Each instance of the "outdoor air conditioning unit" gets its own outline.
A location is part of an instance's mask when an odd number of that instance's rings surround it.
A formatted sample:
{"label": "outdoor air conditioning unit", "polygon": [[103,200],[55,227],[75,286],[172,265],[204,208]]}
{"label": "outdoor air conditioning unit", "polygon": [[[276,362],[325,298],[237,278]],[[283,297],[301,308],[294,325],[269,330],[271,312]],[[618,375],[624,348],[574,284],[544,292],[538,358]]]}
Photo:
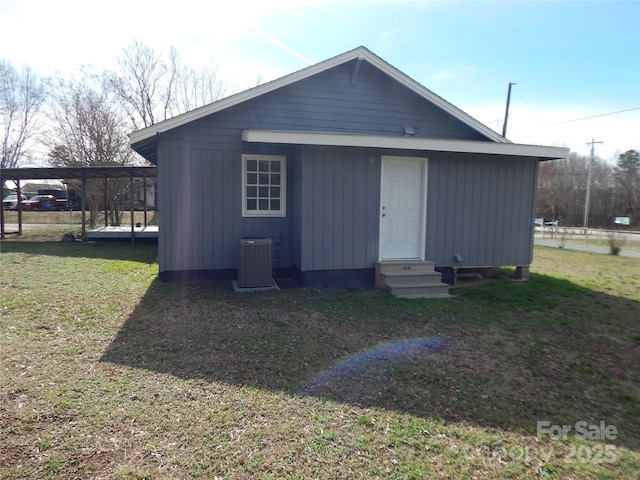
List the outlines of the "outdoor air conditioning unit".
{"label": "outdoor air conditioning unit", "polygon": [[261,237],[255,238],[242,238],[239,242],[238,283],[238,287],[243,288],[270,287],[273,285],[272,276],[272,239]]}

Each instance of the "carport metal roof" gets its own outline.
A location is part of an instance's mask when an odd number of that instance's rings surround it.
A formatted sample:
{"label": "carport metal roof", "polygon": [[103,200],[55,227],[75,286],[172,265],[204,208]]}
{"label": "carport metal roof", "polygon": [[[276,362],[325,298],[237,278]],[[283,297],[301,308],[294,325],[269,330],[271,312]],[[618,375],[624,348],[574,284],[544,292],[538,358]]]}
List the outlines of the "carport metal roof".
{"label": "carport metal roof", "polygon": [[0,169],[0,178],[2,182],[9,180],[44,179],[71,179],[94,178],[128,178],[153,177],[157,176],[157,166],[151,166],[134,167],[122,166],[97,166],[95,167],[58,167],[10,168]]}
{"label": "carport metal roof", "polygon": [[[38,180],[36,179],[82,180],[100,178],[104,179],[113,178],[129,178],[132,182],[134,178],[157,177],[157,166],[151,166],[132,167],[126,166],[97,166],[95,167],[50,167],[10,168],[0,169],[0,185],[4,186],[4,181]],[[4,215],[4,209],[0,207],[0,237],[4,238],[5,234]],[[82,216],[82,236],[85,237],[86,228],[85,209],[83,203]],[[22,219],[21,210],[19,210],[18,220],[19,222],[19,234],[22,234]],[[132,221],[132,241],[134,241],[133,220]],[[133,216],[133,206],[132,208],[132,218]]]}

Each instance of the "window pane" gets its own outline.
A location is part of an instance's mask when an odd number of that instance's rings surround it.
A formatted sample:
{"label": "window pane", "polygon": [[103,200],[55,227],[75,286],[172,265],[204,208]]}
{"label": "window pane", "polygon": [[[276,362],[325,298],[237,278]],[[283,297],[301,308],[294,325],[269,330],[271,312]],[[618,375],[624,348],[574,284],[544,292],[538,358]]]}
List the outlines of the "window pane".
{"label": "window pane", "polygon": [[267,155],[251,154],[243,154],[244,165],[244,203],[243,216],[254,217],[270,217],[284,215],[286,191],[285,187],[286,179],[285,157]]}

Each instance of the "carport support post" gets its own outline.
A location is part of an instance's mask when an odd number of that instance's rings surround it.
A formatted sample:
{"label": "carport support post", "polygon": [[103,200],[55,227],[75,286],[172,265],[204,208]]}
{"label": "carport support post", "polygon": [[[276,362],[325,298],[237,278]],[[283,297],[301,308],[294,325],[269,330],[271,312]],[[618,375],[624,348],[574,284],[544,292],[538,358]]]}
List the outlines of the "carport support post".
{"label": "carport support post", "polygon": [[[0,210],[0,239],[4,239],[5,237],[5,232],[4,211],[4,204]],[[1,192],[1,187],[4,183],[5,182],[0,180],[0,190]],[[18,196],[18,202],[19,200],[20,196],[19,198]]]}
{"label": "carport support post", "polygon": [[106,175],[104,178],[104,224],[105,228],[108,227],[108,209],[107,205],[108,201],[108,178]]}
{"label": "carport support post", "polygon": [[83,241],[86,241],[86,183],[86,175],[82,174],[81,202],[81,211],[82,231],[81,235]]}
{"label": "carport support post", "polygon": [[16,181],[17,205],[18,217],[18,235],[22,235],[22,212],[21,189],[21,184],[19,179],[17,180]]}
{"label": "carport support post", "polygon": [[145,175],[143,178],[143,192],[144,212],[144,226],[147,227],[147,189],[146,191],[147,178]]}
{"label": "carport support post", "polygon": [[131,234],[131,243],[135,243],[135,233],[134,226],[135,228],[134,207],[134,191],[133,193],[134,185],[134,180],[133,175],[130,175],[129,195],[130,199],[130,212]]}

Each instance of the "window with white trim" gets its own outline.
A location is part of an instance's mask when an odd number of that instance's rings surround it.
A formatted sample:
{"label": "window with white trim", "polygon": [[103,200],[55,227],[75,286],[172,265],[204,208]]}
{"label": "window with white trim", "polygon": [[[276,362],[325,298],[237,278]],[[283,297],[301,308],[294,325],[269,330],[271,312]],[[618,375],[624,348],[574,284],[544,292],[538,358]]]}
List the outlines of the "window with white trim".
{"label": "window with white trim", "polygon": [[243,217],[286,217],[286,157],[269,155],[245,154],[242,157],[242,165]]}

